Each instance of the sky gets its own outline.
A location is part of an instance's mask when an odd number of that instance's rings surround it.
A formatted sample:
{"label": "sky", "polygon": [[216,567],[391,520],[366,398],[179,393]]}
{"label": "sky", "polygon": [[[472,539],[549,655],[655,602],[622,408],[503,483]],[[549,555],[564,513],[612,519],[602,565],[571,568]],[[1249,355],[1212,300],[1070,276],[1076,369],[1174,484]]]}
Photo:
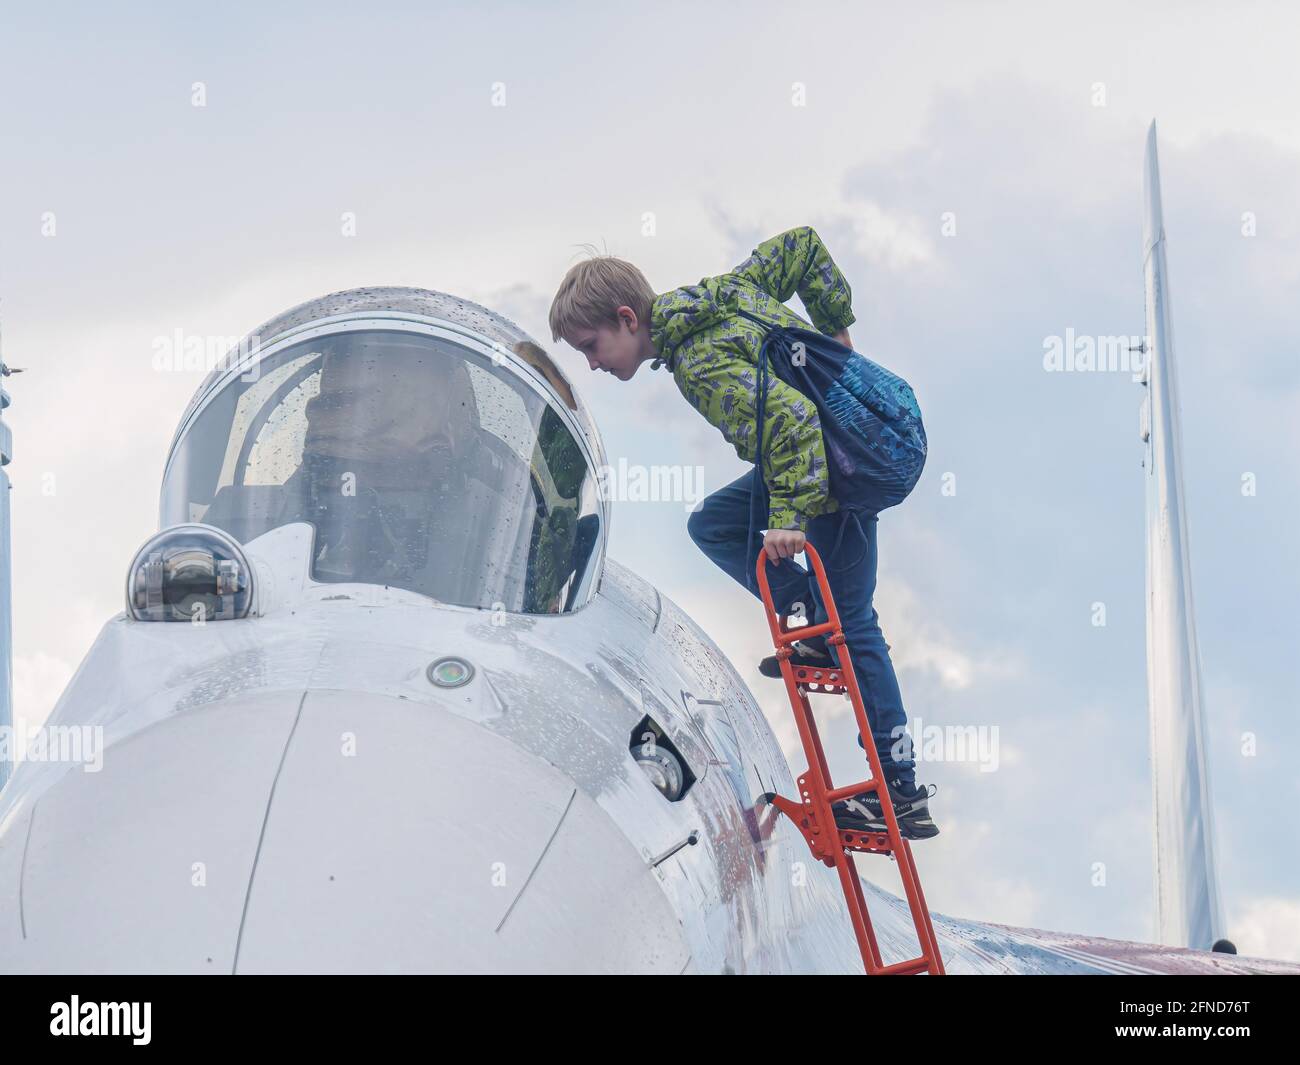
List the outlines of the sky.
{"label": "sky", "polygon": [[[1142,335],[1141,158],[1150,121],[1157,120],[1183,420],[1184,471],[1222,895],[1228,933],[1244,953],[1300,960],[1300,799],[1298,699],[1300,360],[1293,312],[1300,294],[1300,78],[1292,61],[1300,14],[1282,4],[777,4],[591,3],[135,7],[110,13],[54,4],[0,15],[0,325],[12,376],[15,707],[21,721],[43,721],[103,624],[121,608],[127,562],[157,526],[158,488],[172,433],[202,374],[154,368],[157,337],[240,337],[283,309],[333,290],[384,283],[438,289],[481,302],[513,319],[563,364],[593,410],[611,464],[700,467],[709,492],[749,469],[661,371],[619,382],[549,335],[546,313],[558,282],[588,243],[638,264],[659,292],[729,270],[764,239],[800,224],[814,226],[854,290],[854,347],[912,382],[926,420],[930,459],[913,497],[880,517],[877,607],[914,727],[973,727],[996,739],[996,758],[935,758],[917,767],[942,834],[914,848],[931,907],[957,916],[1135,940],[1155,938],[1144,641],[1144,509],[1138,410],[1143,390],[1127,372],[1048,372],[1042,357],[1055,338]],[[693,547],[683,502],[615,502],[608,551],[678,603],[712,634],[754,692],[798,772],[803,764],[782,688],[756,671],[770,644],[761,607]],[[823,721],[836,778],[862,770],[850,720],[841,712]],[[862,870],[895,889],[894,868]]]}

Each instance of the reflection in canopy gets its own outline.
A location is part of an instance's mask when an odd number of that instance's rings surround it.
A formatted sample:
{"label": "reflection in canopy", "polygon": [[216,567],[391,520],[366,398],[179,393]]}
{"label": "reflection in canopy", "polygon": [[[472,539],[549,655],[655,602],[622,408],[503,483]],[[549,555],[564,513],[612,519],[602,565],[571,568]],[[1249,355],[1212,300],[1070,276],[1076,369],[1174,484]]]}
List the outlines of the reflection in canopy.
{"label": "reflection in canopy", "polygon": [[451,604],[528,613],[555,613],[580,607],[593,588],[601,532],[594,473],[561,415],[509,365],[438,337],[391,328],[339,332],[291,345],[261,359],[255,381],[233,376],[192,421],[177,444],[163,486],[163,522],[199,521],[222,528],[243,543],[290,522],[308,522],[316,528],[311,575],[316,581],[376,583],[409,589]]}

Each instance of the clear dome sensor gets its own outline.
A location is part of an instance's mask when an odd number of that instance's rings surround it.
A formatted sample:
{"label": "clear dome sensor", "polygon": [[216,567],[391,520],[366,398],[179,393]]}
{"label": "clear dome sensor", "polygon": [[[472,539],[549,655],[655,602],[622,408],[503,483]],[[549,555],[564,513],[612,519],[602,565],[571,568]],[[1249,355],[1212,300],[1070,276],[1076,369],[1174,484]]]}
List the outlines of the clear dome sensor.
{"label": "clear dome sensor", "polygon": [[445,688],[452,688],[461,686],[467,683],[473,676],[473,667],[465,660],[455,657],[445,657],[434,662],[427,668],[427,676],[434,685]]}
{"label": "clear dome sensor", "polygon": [[135,620],[202,623],[208,621],[240,619],[248,615],[252,597],[251,569],[239,544],[222,530],[202,524],[182,524],[165,529],[145,543],[131,563],[127,584],[127,610]]}

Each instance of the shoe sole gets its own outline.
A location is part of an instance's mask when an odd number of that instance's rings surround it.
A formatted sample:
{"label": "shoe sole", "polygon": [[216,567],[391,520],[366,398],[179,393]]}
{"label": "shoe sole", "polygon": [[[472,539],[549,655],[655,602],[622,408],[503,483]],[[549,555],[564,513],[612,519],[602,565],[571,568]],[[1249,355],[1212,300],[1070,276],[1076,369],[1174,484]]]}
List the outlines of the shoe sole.
{"label": "shoe sole", "polygon": [[900,823],[900,831],[906,839],[917,840],[928,839],[937,836],[940,831],[933,821],[918,823]]}
{"label": "shoe sole", "polygon": [[[896,814],[900,832],[905,839],[923,839],[932,838],[939,834],[939,829],[930,816],[927,810],[915,810],[903,815]],[[882,817],[879,821],[864,819],[844,819],[836,818],[836,825],[840,830],[858,832],[887,832],[887,827]]]}

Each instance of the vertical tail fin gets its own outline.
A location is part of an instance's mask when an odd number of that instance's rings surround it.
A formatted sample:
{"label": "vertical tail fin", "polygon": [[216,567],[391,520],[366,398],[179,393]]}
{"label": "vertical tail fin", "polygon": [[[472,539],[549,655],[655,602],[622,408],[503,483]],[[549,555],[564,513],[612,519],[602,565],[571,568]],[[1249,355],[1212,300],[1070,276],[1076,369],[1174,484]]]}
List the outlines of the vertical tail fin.
{"label": "vertical tail fin", "polygon": [[1195,624],[1183,483],[1180,415],[1155,129],[1153,120],[1147,139],[1144,186],[1144,262],[1148,348],[1144,381],[1147,388],[1144,413],[1147,549],[1147,667],[1155,831],[1154,848],[1158,938],[1165,945],[1210,949],[1223,934],[1214,843],[1214,827],[1205,744],[1201,672]]}
{"label": "vertical tail fin", "polygon": [[6,735],[8,741],[3,745],[8,754],[0,758],[0,789],[5,786],[13,767],[12,761],[16,747],[10,729],[12,725],[12,636],[11,632],[10,485],[5,468],[12,458],[12,439],[9,427],[4,424],[3,415],[10,402],[9,393],[1,386],[11,371],[3,362],[3,354],[0,350],[0,734]]}

